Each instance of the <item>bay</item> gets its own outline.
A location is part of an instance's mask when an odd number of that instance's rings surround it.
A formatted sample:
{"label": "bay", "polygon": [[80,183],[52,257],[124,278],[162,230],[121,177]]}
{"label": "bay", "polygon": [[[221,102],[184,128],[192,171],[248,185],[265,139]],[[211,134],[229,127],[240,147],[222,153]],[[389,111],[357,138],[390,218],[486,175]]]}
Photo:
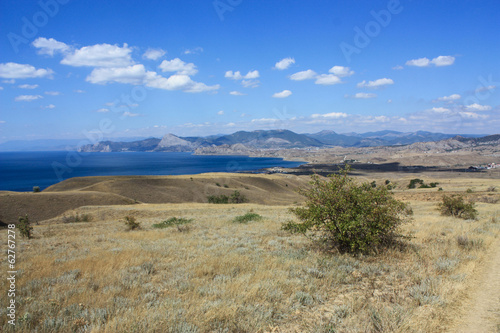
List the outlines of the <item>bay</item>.
{"label": "bay", "polygon": [[256,158],[244,156],[224,156],[194,155],[190,153],[162,152],[124,152],[102,153],[87,153],[51,151],[49,152],[0,152],[0,190],[17,191],[32,191],[33,186],[39,186],[41,190],[61,181],[72,177],[95,176],[126,175],[184,175],[212,172],[231,172],[254,171],[264,168],[275,167],[297,167],[305,162],[285,161],[280,158]]}

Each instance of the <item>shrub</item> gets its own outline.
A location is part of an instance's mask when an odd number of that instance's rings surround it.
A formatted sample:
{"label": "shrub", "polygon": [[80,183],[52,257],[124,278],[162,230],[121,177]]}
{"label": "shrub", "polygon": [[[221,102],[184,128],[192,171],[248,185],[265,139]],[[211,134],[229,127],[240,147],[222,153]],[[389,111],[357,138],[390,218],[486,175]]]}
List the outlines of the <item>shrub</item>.
{"label": "shrub", "polygon": [[223,188],[228,188],[230,187],[226,184],[222,185],[225,187]]}
{"label": "shrub", "polygon": [[247,201],[245,196],[240,194],[240,192],[236,190],[231,194],[231,198],[230,196],[231,203],[242,203]]}
{"label": "shrub", "polygon": [[167,220],[160,222],[162,223],[154,224],[152,226],[153,228],[157,228],[161,229],[170,227],[174,226],[178,226],[190,223],[194,220],[192,219],[180,218],[174,217],[172,217]]}
{"label": "shrub", "polygon": [[209,203],[220,204],[225,204],[229,203],[229,197],[225,195],[218,195],[220,196],[210,195],[212,196],[207,196],[207,199]]}
{"label": "shrub", "polygon": [[33,186],[33,192],[36,193],[37,193],[41,191],[39,186]]}
{"label": "shrub", "polygon": [[372,181],[370,184],[371,187],[374,188],[377,186],[376,181]]}
{"label": "shrub", "polygon": [[407,221],[412,213],[410,208],[404,203],[393,198],[391,193],[383,186],[373,188],[368,182],[358,185],[348,176],[349,167],[341,169],[339,174],[330,175],[328,180],[322,180],[316,175],[312,176],[311,188],[307,190],[302,189],[298,192],[303,194],[307,199],[304,207],[293,208],[289,209],[302,221],[298,223],[291,221],[283,225],[282,228],[293,233],[300,233],[335,247],[342,252],[367,252],[379,246],[388,245],[403,236],[397,233],[398,228],[403,222]]}
{"label": "shrub", "polygon": [[469,188],[466,190],[466,193],[473,193],[474,192],[473,189]]}
{"label": "shrub", "polygon": [[417,183],[418,184],[422,184],[424,183],[423,180],[417,178],[415,179],[411,179],[409,184],[408,187],[409,189],[413,189],[416,188]]}
{"label": "shrub", "polygon": [[33,228],[30,223],[28,216],[29,215],[25,215],[25,217],[19,217],[17,227],[20,232],[21,236],[25,238],[31,239],[32,237],[32,232]]}
{"label": "shrub", "polygon": [[127,228],[127,230],[132,230],[139,229],[140,227],[140,222],[137,222],[135,218],[136,217],[131,216],[127,216],[123,219],[125,219],[125,224]]}
{"label": "shrub", "polygon": [[452,216],[465,219],[475,219],[477,216],[477,210],[474,208],[475,204],[474,202],[465,203],[463,196],[458,195],[454,195],[450,196],[444,195],[440,204],[439,202],[439,209],[442,215],[448,216]]}
{"label": "shrub", "polygon": [[257,221],[262,219],[262,216],[256,213],[250,212],[249,212],[244,215],[238,216],[233,220],[233,222],[238,223],[247,223],[251,221]]}
{"label": "shrub", "polygon": [[487,191],[490,192],[496,192],[496,187],[495,186],[491,186],[487,188]]}

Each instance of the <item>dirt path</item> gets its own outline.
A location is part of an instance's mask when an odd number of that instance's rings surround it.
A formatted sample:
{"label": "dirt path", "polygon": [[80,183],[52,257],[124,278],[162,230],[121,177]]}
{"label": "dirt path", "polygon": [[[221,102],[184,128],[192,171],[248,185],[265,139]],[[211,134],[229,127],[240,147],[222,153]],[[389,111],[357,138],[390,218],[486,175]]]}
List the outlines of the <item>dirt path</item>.
{"label": "dirt path", "polygon": [[474,286],[469,295],[469,299],[463,305],[462,315],[450,332],[469,333],[475,333],[500,332],[500,241],[498,238],[492,245],[486,258],[481,264],[478,271],[474,282]]}

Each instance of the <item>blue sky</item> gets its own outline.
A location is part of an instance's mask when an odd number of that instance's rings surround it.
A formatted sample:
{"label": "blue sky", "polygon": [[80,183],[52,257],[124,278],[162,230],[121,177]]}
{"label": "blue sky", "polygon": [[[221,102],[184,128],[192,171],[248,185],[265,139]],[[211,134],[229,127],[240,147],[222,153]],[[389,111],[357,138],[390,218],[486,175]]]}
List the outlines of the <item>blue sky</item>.
{"label": "blue sky", "polygon": [[301,133],[331,130],[341,133],[389,129],[401,131],[423,130],[448,133],[492,134],[500,132],[500,3],[496,1],[418,1],[412,0],[368,1],[212,0],[154,1],[10,0],[0,2],[0,141],[26,139],[161,136],[167,133],[182,135],[207,135],[245,130],[286,128]]}

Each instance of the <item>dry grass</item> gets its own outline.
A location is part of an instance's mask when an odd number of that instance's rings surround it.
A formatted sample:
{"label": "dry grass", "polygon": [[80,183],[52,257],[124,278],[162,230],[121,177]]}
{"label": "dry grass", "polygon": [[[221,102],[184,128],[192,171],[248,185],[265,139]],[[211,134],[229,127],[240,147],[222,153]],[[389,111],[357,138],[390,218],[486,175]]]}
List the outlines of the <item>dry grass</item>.
{"label": "dry grass", "polygon": [[[477,263],[500,231],[498,204],[478,203],[479,220],[471,221],[439,216],[435,202],[412,200],[415,222],[404,227],[406,232],[414,237],[406,248],[392,249],[377,256],[355,257],[326,252],[301,237],[288,234],[280,230],[280,225],[293,217],[284,206],[184,204],[144,204],[128,206],[83,207],[73,213],[93,215],[93,222],[62,224],[60,218],[34,228],[35,239],[29,241],[17,240],[17,332],[299,332],[437,332],[445,330],[462,300]],[[193,219],[185,233],[176,228],[154,229],[151,225],[166,220],[171,217]],[[122,220],[127,215],[136,217],[141,223],[142,230],[127,232]],[[239,224],[231,221],[250,211],[262,216],[262,220]],[[0,327],[7,333],[6,299],[1,298]],[[7,280],[1,279],[0,290],[7,290]],[[6,258],[2,258],[2,271],[6,271]],[[2,238],[7,240],[6,231],[1,231]]]}

